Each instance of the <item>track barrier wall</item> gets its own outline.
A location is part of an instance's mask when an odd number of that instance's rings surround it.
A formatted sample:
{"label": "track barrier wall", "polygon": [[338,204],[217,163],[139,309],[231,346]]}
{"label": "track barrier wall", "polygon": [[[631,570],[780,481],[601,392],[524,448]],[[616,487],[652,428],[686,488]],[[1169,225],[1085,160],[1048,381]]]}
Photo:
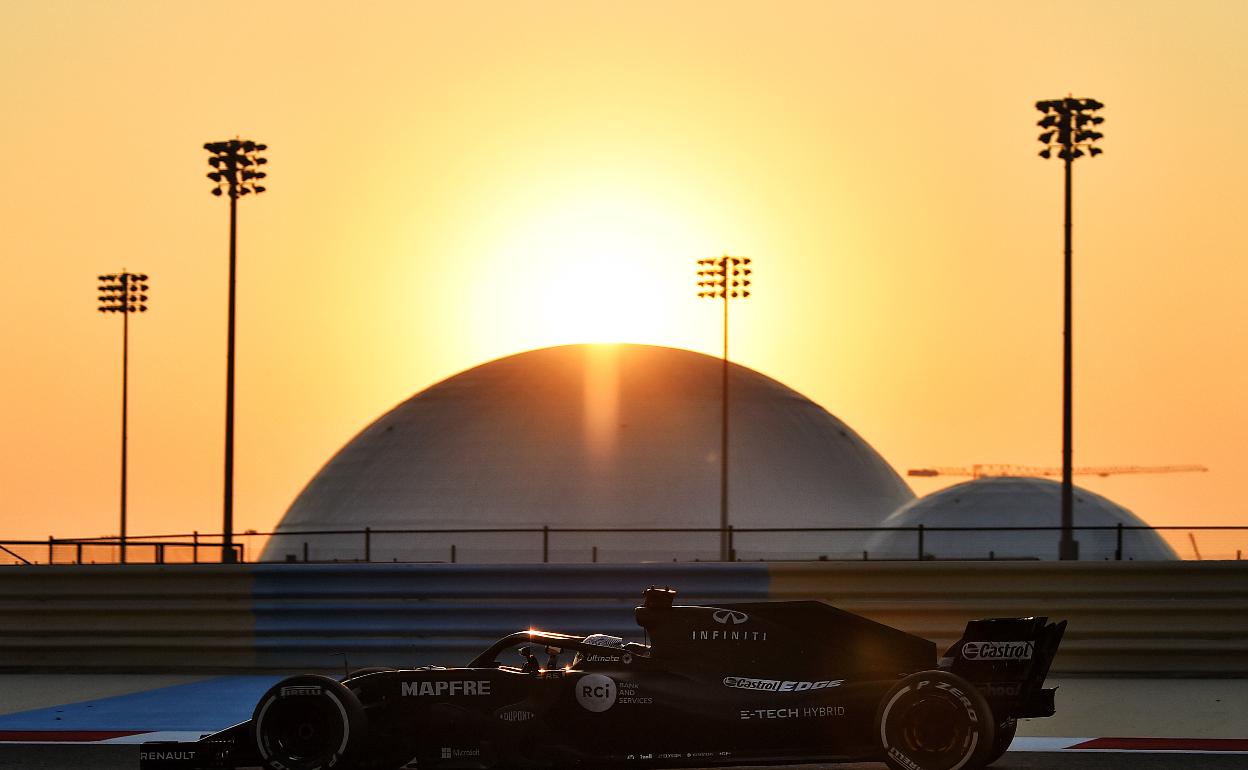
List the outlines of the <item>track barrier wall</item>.
{"label": "track barrier wall", "polygon": [[1071,621],[1053,670],[1063,673],[1115,673],[1248,675],[1248,564],[1238,562],[878,562],[484,565],[447,564],[20,566],[0,568],[0,670],[192,672],[326,670],[366,666],[462,665],[485,645],[509,632],[531,627],[575,633],[601,632],[640,639],[631,611],[650,584],[677,587],[679,604],[815,598],[934,640],[942,649],[958,638],[967,619],[1038,614]]}

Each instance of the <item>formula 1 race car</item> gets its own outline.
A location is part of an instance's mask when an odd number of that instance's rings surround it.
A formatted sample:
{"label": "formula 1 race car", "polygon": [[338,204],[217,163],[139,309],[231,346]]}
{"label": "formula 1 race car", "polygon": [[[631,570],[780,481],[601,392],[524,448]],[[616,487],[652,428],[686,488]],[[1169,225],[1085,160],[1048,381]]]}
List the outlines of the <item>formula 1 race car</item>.
{"label": "formula 1 race car", "polygon": [[601,634],[581,636],[535,631],[515,632],[492,645],[463,668],[367,669],[338,680],[320,675],[298,675],[277,683],[259,700],[251,719],[193,743],[147,742],[140,749],[141,770],[262,767],[277,770],[432,768],[688,767],[795,762],[882,761],[895,770],[974,770],[995,761],[1009,747],[1019,718],[1052,716],[1055,691],[1041,687],[1066,626],[1043,618],[988,619],[969,622],[962,638],[939,660],[934,643],[817,601],[735,603],[716,606],[673,606],[675,590],[649,588],[635,614],[648,639],[647,645]]}

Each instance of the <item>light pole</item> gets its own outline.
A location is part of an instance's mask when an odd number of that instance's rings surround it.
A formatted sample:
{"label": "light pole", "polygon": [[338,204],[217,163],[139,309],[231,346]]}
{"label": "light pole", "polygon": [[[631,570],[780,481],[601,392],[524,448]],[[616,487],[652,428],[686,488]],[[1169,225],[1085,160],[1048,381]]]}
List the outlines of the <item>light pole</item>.
{"label": "light pole", "polygon": [[698,260],[698,298],[723,299],[723,339],[721,448],[720,521],[721,538],[720,561],[734,560],[728,532],[729,522],[728,502],[729,448],[729,300],[749,298],[751,282],[748,277],[752,272],[750,259],[745,257],[733,257],[726,254],[718,258]]}
{"label": "light pole", "polygon": [[1059,545],[1059,558],[1063,560],[1078,560],[1078,544],[1073,535],[1072,432],[1072,169],[1075,158],[1100,155],[1102,150],[1091,145],[1104,136],[1094,128],[1104,122],[1104,118],[1093,114],[1105,106],[1094,99],[1068,98],[1040,101],[1034,106],[1045,115],[1037,124],[1045,130],[1037,139],[1046,146],[1038,154],[1048,160],[1057,149],[1057,157],[1064,161],[1065,220],[1064,231],[1064,330],[1063,353],[1063,430],[1061,508],[1061,537]]}
{"label": "light pole", "polygon": [[123,368],[120,499],[120,563],[126,563],[127,511],[127,452],[128,422],[128,318],[131,313],[147,311],[146,303],[148,287],[146,274],[132,274],[123,270],[120,274],[98,275],[99,313],[121,313],[123,317]]}
{"label": "light pole", "polygon": [[203,146],[210,154],[208,162],[213,169],[206,176],[217,184],[211,191],[214,196],[227,195],[230,201],[228,326],[224,484],[223,531],[221,562],[230,563],[236,561],[233,546],[233,469],[234,417],[236,242],[237,201],[240,196],[265,192],[265,188],[257,183],[268,175],[258,168],[268,162],[257,154],[266,150],[267,145],[237,139],[207,143]]}

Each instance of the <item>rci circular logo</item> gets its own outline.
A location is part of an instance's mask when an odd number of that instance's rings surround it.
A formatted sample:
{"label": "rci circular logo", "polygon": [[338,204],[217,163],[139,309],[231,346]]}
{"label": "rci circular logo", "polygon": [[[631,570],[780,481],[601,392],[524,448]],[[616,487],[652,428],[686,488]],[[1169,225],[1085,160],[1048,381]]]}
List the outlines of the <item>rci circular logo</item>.
{"label": "rci circular logo", "polygon": [[575,692],[577,701],[582,707],[591,712],[605,712],[615,704],[617,695],[616,683],[609,677],[599,674],[587,674],[579,679],[575,685]]}

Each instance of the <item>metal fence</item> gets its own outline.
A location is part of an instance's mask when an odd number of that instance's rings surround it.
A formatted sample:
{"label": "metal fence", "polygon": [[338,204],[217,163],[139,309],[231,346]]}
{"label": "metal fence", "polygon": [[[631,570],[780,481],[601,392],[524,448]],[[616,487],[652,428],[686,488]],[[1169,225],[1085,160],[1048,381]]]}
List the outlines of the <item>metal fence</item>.
{"label": "metal fence", "polygon": [[[662,561],[691,562],[718,561],[720,537],[726,532],[732,561],[833,561],[1054,560],[1061,527],[917,527],[739,528],[587,528],[545,527],[474,529],[341,529],[258,533],[250,531],[234,535],[234,561],[242,562],[268,552],[267,561],[310,563],[440,562],[445,563],[626,563]],[[1158,544],[1164,540],[1181,558],[1197,560],[1241,560],[1248,544],[1248,526],[1117,526],[1074,527],[1073,532],[1081,547],[1081,561],[1156,561],[1170,558]],[[116,537],[51,538],[44,540],[0,540],[0,564],[121,564],[123,543]],[[125,540],[125,563],[166,564],[221,563],[222,535],[195,533],[137,536]]]}
{"label": "metal fence", "polygon": [[[0,564],[117,564],[124,563],[149,564],[177,564],[220,563],[222,559],[221,535],[186,535],[146,536],[127,538],[125,542],[125,559],[122,558],[122,541],[116,537],[60,538],[50,537],[46,540],[0,540]],[[247,550],[245,544],[238,543],[233,546],[236,562],[244,562]]]}

